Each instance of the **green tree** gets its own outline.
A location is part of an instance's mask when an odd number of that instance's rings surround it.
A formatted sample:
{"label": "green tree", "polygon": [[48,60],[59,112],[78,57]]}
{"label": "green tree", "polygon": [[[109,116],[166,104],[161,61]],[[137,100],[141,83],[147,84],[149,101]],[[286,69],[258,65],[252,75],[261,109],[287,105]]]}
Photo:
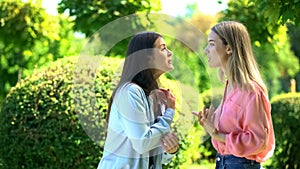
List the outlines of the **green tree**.
{"label": "green tree", "polygon": [[287,29],[285,25],[281,25],[279,21],[277,22],[270,22],[268,18],[263,15],[260,10],[264,6],[260,6],[255,3],[255,0],[251,1],[245,0],[239,1],[229,1],[228,8],[222,12],[225,15],[220,20],[236,20],[241,22],[246,25],[250,34],[251,38],[254,48],[255,55],[262,72],[264,78],[267,84],[271,91],[271,95],[273,95],[281,92],[284,90],[280,83],[280,79],[288,77],[294,77],[299,70],[299,60],[290,49],[290,45],[289,40],[287,34]]}
{"label": "green tree", "polygon": [[71,20],[69,17],[61,15],[53,16],[48,14],[48,19],[51,20],[52,30],[57,36],[56,38],[47,37],[46,39],[41,41],[37,40],[31,50],[32,51],[30,61],[27,66],[27,68],[24,72],[24,76],[29,76],[36,67],[44,66],[45,64],[49,64],[49,62],[57,60],[57,59],[69,56],[73,56],[78,55],[81,51],[83,44],[86,40],[83,38],[76,38],[72,28],[73,24],[71,24]]}
{"label": "green tree", "polygon": [[283,25],[288,22],[298,25],[300,24],[300,9],[299,11],[300,5],[300,1],[298,0],[284,0],[286,1],[279,0],[251,0],[249,1],[254,3],[256,4],[254,5],[259,7],[258,13],[266,18],[267,18],[268,23],[275,23],[279,22]]}
{"label": "green tree", "polygon": [[156,11],[161,8],[160,0],[129,0],[107,0],[103,1],[95,0],[62,0],[59,4],[58,12],[61,13],[68,12],[70,16],[74,16],[75,18],[74,30],[79,31],[83,33],[87,36],[91,36],[95,32],[104,25],[118,18],[138,12],[145,12]]}
{"label": "green tree", "polygon": [[[1,79],[0,84],[0,100],[2,100],[11,87],[15,85],[24,75],[30,74],[35,67],[42,65],[48,62],[64,56],[65,55],[73,55],[78,52],[80,48],[71,46],[71,42],[74,38],[72,27],[66,17],[49,15],[41,6],[40,0],[38,3],[28,2],[24,2],[20,0],[13,1],[9,0],[2,0],[0,3],[0,75]],[[83,42],[78,42],[79,46]]]}
{"label": "green tree", "polygon": [[228,5],[228,9],[224,10],[225,18],[238,18],[243,21],[248,20],[246,23],[249,29],[256,30],[251,33],[251,37],[254,41],[259,40],[257,41],[264,42],[269,41],[277,32],[280,25],[284,25],[288,23],[299,25],[300,17],[300,11],[298,10],[300,7],[300,0],[287,0],[283,2],[280,0],[243,0],[237,1],[229,0]]}
{"label": "green tree", "polygon": [[[3,96],[11,86],[15,85],[17,81],[21,79],[22,73],[24,69],[28,63],[32,54],[31,50],[37,40],[42,41],[46,39],[48,33],[52,33],[48,27],[48,20],[45,19],[46,11],[40,8],[40,5],[35,5],[31,3],[24,3],[19,0],[17,1],[10,1],[6,0],[0,2],[0,24],[0,51],[1,63],[0,72],[1,80],[0,85],[3,90],[1,90],[1,94],[3,98]],[[53,39],[57,37],[56,34],[52,34]]]}
{"label": "green tree", "polygon": [[[75,18],[73,27],[74,31],[82,32],[88,37],[89,37],[102,27],[110,22],[122,17],[140,12],[150,13],[152,11],[158,11],[161,7],[160,0],[123,0],[107,0],[103,1],[95,0],[63,0],[59,3],[58,12],[61,13],[67,12],[70,16]],[[111,56],[120,55],[125,56],[124,48],[125,50],[129,41],[130,37],[124,39],[113,47],[106,55]],[[132,29],[136,30],[145,27],[139,19],[139,18],[128,20],[128,22],[131,23],[131,28],[124,28],[127,29]],[[118,32],[112,32],[109,37],[103,37],[109,40],[110,39],[118,39]],[[120,27],[120,31],[124,32],[125,30]]]}
{"label": "green tree", "polygon": [[248,29],[251,37],[251,39],[253,42],[257,41],[261,43],[266,43],[271,41],[273,37],[274,34],[276,34],[280,25],[278,22],[271,22],[269,23],[267,18],[259,12],[259,11],[261,7],[259,6],[254,2],[256,0],[242,0],[238,1],[229,1],[228,4],[228,8],[226,9],[222,12],[224,16],[220,19],[223,20],[236,20],[240,21],[247,26]]}
{"label": "green tree", "polygon": [[[298,58],[300,61],[300,47],[299,49],[300,43],[300,25],[295,25],[290,24],[286,25],[288,26],[288,34],[290,38],[291,48],[291,49],[295,54]],[[297,83],[296,84],[296,90],[299,91],[300,91],[300,71],[299,71],[296,76],[295,78]]]}

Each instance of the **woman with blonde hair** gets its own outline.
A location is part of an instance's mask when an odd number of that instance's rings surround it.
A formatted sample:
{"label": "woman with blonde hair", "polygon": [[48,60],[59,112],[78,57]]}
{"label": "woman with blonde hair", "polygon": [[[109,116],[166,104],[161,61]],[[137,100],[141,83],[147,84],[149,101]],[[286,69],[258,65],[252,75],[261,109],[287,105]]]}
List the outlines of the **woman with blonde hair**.
{"label": "woman with blonde hair", "polygon": [[216,169],[260,169],[261,163],[272,156],[275,148],[275,140],[271,115],[271,106],[268,97],[268,92],[260,74],[256,61],[253,54],[249,33],[244,25],[235,21],[225,21],[219,23],[212,27],[208,37],[208,44],[204,51],[208,57],[209,66],[213,68],[219,68],[220,79],[226,84],[222,101],[215,111],[211,105],[209,109],[204,107],[202,111],[192,113],[198,117],[198,121],[211,136],[213,146],[217,150]]}

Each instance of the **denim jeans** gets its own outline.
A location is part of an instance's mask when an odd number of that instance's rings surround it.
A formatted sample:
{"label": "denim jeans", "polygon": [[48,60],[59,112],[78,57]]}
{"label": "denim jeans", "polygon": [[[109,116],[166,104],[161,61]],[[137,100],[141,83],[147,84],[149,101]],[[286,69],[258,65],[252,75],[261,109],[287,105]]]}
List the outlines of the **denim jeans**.
{"label": "denim jeans", "polygon": [[261,168],[260,163],[257,162],[252,160],[249,160],[245,158],[238,157],[231,155],[219,155],[218,153],[216,160],[216,169],[259,169]]}

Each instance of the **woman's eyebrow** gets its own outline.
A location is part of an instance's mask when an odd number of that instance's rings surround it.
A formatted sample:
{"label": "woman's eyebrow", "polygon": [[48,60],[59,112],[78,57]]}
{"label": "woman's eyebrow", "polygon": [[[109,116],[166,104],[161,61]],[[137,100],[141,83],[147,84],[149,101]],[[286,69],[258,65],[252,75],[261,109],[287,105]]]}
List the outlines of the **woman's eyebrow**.
{"label": "woman's eyebrow", "polygon": [[160,47],[165,47],[167,45],[163,43],[164,44],[160,44]]}

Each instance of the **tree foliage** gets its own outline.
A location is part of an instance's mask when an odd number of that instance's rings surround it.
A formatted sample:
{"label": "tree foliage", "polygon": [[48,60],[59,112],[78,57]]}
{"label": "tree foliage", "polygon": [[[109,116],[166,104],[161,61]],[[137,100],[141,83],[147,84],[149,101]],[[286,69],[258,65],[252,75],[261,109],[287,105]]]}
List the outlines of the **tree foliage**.
{"label": "tree foliage", "polygon": [[148,0],[107,0],[103,1],[95,0],[62,0],[59,4],[58,12],[61,13],[68,12],[70,16],[75,16],[75,21],[74,30],[79,31],[83,33],[87,36],[90,36],[104,25],[118,18],[138,12],[145,12],[156,11],[160,9],[160,0],[156,0],[152,1]]}
{"label": "tree foliage", "polygon": [[[59,3],[58,12],[63,13],[67,12],[70,16],[75,18],[74,21],[74,31],[83,32],[88,38],[96,32],[96,31],[100,29],[105,25],[119,18],[123,17],[140,12],[149,13],[152,11],[156,11],[160,9],[161,5],[159,0],[110,0],[101,1],[97,0],[63,0]],[[108,56],[125,55],[125,50],[129,42],[129,38],[123,39],[110,50],[106,55]],[[117,39],[119,33],[127,30],[123,29],[136,29],[144,28],[144,26],[138,18],[127,20],[131,24],[131,28],[125,28],[120,30],[121,32],[112,32],[109,39]]]}
{"label": "tree foliage", "polygon": [[13,87],[24,75],[29,74],[36,67],[66,55],[71,55],[78,52],[78,46],[71,46],[71,42],[75,39],[71,32],[72,30],[67,17],[59,16],[55,17],[46,13],[45,9],[42,8],[40,3],[26,2],[19,0],[15,1],[7,0],[2,0],[0,3],[0,75],[1,79],[0,84],[0,101],[6,94],[12,85]]}
{"label": "tree foliage", "polygon": [[296,56],[300,59],[300,47],[299,49],[300,43],[300,24],[299,26],[295,26],[291,24],[288,24],[288,32],[290,39],[291,44],[291,48],[294,52]]}
{"label": "tree foliage", "polygon": [[[239,21],[244,24],[248,29],[254,48],[255,55],[261,70],[264,78],[267,84],[271,91],[271,95],[274,94],[279,93],[283,90],[280,86],[280,78],[293,77],[299,70],[299,60],[290,49],[291,48],[287,34],[287,29],[285,25],[281,25],[279,21],[277,22],[270,22],[266,16],[260,11],[262,7],[255,3],[255,0],[251,1],[247,0],[240,1],[229,1],[228,5],[228,9],[223,11],[223,18],[220,20],[235,20]],[[273,4],[266,4],[269,5]]]}
{"label": "tree foliage", "polygon": [[[33,52],[30,50],[37,40],[41,41],[46,40],[47,34],[51,34],[53,38],[57,38],[57,35],[52,33],[45,25],[51,24],[45,18],[46,12],[38,6],[30,3],[23,3],[20,1],[0,1],[0,19],[1,23],[0,28],[0,52],[1,70],[0,72],[1,80],[0,84],[2,89],[6,89],[15,84],[21,78],[23,69],[26,67]],[[1,90],[3,96],[3,90]]]}
{"label": "tree foliage", "polygon": [[268,23],[276,23],[278,22],[283,25],[288,22],[290,22],[294,24],[299,25],[300,21],[300,9],[299,11],[300,5],[300,0],[284,0],[286,1],[278,0],[249,0],[256,4],[259,8],[258,12],[268,20]]}
{"label": "tree foliage", "polygon": [[255,0],[251,1],[247,0],[241,0],[239,1],[229,1],[228,4],[228,8],[223,11],[224,16],[221,20],[237,20],[241,22],[246,25],[249,31],[252,41],[258,41],[261,43],[267,43],[267,42],[272,40],[274,34],[276,34],[280,25],[278,22],[271,22],[269,23],[267,18],[259,12],[260,6],[259,6],[254,2]]}

